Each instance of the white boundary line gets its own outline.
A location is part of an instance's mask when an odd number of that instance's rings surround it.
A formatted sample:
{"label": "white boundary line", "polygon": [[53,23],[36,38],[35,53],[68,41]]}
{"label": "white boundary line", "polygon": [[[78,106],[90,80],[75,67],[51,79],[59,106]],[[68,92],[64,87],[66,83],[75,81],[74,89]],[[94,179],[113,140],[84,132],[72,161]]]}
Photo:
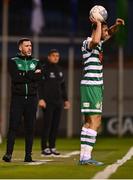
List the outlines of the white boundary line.
{"label": "white boundary line", "polygon": [[[42,156],[44,157],[48,157],[46,158],[51,157],[56,158],[54,157],[59,158],[68,158],[72,156],[77,155],[81,152],[79,151],[74,151],[67,153],[63,155],[53,156],[55,155],[49,156]],[[49,159],[45,160],[47,159],[42,160],[38,159],[40,160],[36,160],[35,162],[31,162],[24,164],[27,165],[39,165],[44,164],[51,161],[51,162],[55,160],[51,159]],[[18,160],[23,160],[21,159],[14,159],[15,161]]]}
{"label": "white boundary line", "polygon": [[35,162],[31,162],[24,164],[27,165],[37,165],[46,164],[48,162],[52,162],[54,160],[50,159],[52,160],[38,160]]}
{"label": "white boundary line", "polygon": [[58,157],[63,158],[68,158],[72,156],[80,154],[80,151],[74,151],[67,153],[63,155],[57,155],[59,156],[53,155],[50,157],[55,157],[60,158]]}
{"label": "white boundary line", "polygon": [[92,179],[108,179],[112,174],[116,172],[119,167],[123,165],[126,161],[131,159],[133,155],[133,145],[122,159],[118,160],[113,164],[108,166],[102,171],[98,172]]}
{"label": "white boundary line", "polygon": [[[67,153],[63,155],[53,156],[49,156],[51,157],[55,157],[60,158],[58,157],[63,158],[68,158],[72,156],[77,155],[81,152],[79,151],[73,151],[68,153]],[[27,163],[26,165],[38,165],[47,163],[47,161],[55,161],[51,159],[52,160],[39,160],[36,162]]]}

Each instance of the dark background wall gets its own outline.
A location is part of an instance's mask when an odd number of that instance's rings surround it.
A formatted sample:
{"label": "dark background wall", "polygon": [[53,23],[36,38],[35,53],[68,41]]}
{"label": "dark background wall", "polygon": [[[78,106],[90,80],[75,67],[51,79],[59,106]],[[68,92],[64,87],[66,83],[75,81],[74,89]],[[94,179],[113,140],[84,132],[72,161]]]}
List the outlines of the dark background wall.
{"label": "dark background wall", "polygon": [[[98,4],[102,5],[107,9],[108,13],[108,18],[107,22],[109,26],[114,23],[117,16],[116,0],[42,0],[42,5],[45,25],[42,30],[39,37],[46,38],[52,38],[56,37],[58,42],[58,38],[64,38],[71,39],[72,37],[77,38],[81,38],[82,40],[91,34],[91,25],[89,21],[89,11],[93,6]],[[39,42],[39,55],[41,60],[45,60],[49,49],[53,48],[57,48],[61,53],[61,59],[60,64],[65,72],[66,82],[68,82],[68,55],[69,47],[73,44],[74,50],[74,101],[73,108],[74,106],[73,119],[74,135],[79,134],[81,122],[80,105],[80,99],[79,86],[82,70],[82,60],[81,49],[82,41],[74,44],[69,43],[68,44],[55,42],[49,42],[45,43],[43,42]],[[117,104],[118,92],[118,46],[115,40],[114,36],[110,41],[105,44],[104,51],[104,61],[105,87],[104,110],[103,114],[105,118],[106,117],[117,116],[117,112],[118,108]],[[124,83],[124,115],[132,116],[133,99],[132,95],[133,89],[132,85],[133,67],[133,34],[132,36],[133,28],[133,20],[132,16],[133,2],[132,0],[127,0],[128,4],[128,17],[126,20],[126,27],[128,31],[127,38],[124,47],[124,64],[125,68]],[[33,8],[32,0],[9,0],[9,16],[8,31],[9,37],[17,37],[28,36],[33,38],[33,33],[31,30],[31,15]],[[15,55],[17,51],[17,45],[15,40],[11,42],[9,39],[8,48],[8,56],[9,58]],[[61,122],[60,129],[59,133],[66,136],[67,112],[63,112],[63,117]],[[2,28],[3,24],[2,19],[3,1],[1,0],[0,3],[0,38],[2,35]],[[36,126],[36,134],[39,135],[39,128],[41,123],[41,119],[38,119]],[[1,63],[2,42],[0,40],[0,65]],[[9,98],[10,96],[10,90],[8,89]]]}

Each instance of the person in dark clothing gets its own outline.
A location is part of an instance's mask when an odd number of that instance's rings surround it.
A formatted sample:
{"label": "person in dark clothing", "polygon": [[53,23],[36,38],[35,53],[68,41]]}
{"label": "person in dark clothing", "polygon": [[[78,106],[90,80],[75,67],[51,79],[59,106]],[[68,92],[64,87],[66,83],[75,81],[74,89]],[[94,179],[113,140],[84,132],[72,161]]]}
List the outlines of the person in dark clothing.
{"label": "person in dark clothing", "polygon": [[43,65],[43,76],[39,86],[39,105],[43,110],[43,124],[41,140],[41,145],[42,155],[49,155],[54,154],[52,155],[57,155],[61,154],[56,150],[56,141],[58,129],[61,117],[62,108],[64,102],[64,109],[69,109],[70,105],[70,103],[67,96],[65,85],[64,76],[62,71],[58,64],[60,58],[60,54],[59,53],[56,49],[52,49],[48,54],[48,60]]}
{"label": "person in dark clothing", "polygon": [[34,121],[36,117],[37,103],[37,95],[38,81],[41,79],[42,75],[41,65],[38,59],[36,59],[31,56],[32,54],[32,43],[30,39],[26,38],[21,38],[18,43],[18,47],[20,52],[15,57],[10,59],[9,62],[9,71],[11,78],[11,98],[10,111],[9,124],[9,128],[7,138],[7,144],[6,153],[3,157],[2,159],[6,162],[10,162],[12,157],[13,150],[15,142],[15,138],[16,134],[18,128],[22,117],[23,117],[24,121],[25,131],[25,156],[24,161],[27,162],[32,162],[32,157],[31,155],[32,151],[33,137],[34,125]]}

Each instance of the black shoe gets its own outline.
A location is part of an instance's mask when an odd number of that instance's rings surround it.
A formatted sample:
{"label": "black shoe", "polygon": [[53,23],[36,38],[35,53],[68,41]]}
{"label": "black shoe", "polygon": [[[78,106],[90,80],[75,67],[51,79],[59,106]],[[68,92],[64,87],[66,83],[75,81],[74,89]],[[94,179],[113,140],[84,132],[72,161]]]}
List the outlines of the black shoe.
{"label": "black shoe", "polygon": [[52,148],[50,149],[51,153],[52,154],[56,156],[60,155],[60,153],[55,149],[57,148]]}
{"label": "black shoe", "polygon": [[52,154],[50,149],[49,148],[45,148],[42,152],[41,155],[43,156],[47,156]]}
{"label": "black shoe", "polygon": [[25,162],[36,162],[34,161],[33,161],[31,155],[26,155],[24,161]]}
{"label": "black shoe", "polygon": [[11,160],[12,156],[9,154],[5,154],[2,159],[3,160],[6,162],[11,162]]}

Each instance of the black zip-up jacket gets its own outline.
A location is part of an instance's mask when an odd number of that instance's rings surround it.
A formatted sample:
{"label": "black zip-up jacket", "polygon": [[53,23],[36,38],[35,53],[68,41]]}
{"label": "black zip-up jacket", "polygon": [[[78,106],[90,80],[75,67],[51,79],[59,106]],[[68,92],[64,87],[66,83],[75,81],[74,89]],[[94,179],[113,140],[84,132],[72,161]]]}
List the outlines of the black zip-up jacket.
{"label": "black zip-up jacket", "polygon": [[58,104],[64,102],[62,101],[67,101],[68,99],[66,91],[64,76],[64,75],[60,67],[56,64],[51,63],[47,61],[45,62],[44,62],[42,66],[43,68],[43,75],[42,79],[39,84],[39,99],[42,99],[46,101],[46,103],[51,103]]}
{"label": "black zip-up jacket", "polygon": [[29,96],[33,96],[37,94],[38,82],[41,78],[42,77],[42,73],[35,73],[36,68],[37,69],[41,69],[41,65],[38,59],[36,59],[31,56],[21,56],[20,54],[16,54],[18,55],[10,59],[8,63],[9,73],[11,77],[11,83],[12,95]]}

